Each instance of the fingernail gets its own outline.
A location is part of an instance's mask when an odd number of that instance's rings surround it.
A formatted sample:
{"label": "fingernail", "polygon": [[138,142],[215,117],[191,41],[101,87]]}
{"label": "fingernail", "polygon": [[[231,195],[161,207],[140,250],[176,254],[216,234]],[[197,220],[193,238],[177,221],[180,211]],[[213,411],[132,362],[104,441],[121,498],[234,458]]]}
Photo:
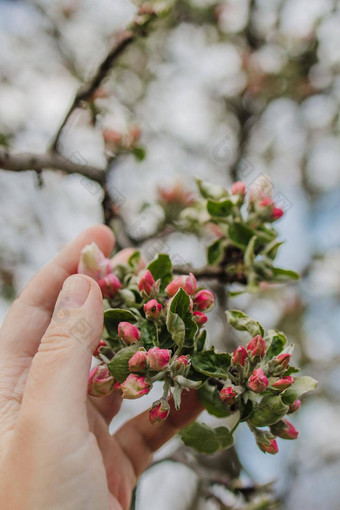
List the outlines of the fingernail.
{"label": "fingernail", "polygon": [[82,306],[85,302],[88,296],[90,289],[90,282],[86,279],[82,277],[77,275],[73,275],[66,279],[63,286],[60,296],[62,303],[64,309],[78,308]]}

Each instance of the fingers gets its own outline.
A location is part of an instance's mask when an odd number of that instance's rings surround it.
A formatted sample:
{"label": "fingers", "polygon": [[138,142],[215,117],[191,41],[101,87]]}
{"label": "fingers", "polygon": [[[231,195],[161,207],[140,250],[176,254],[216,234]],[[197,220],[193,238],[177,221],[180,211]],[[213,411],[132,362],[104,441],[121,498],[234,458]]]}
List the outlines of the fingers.
{"label": "fingers", "polygon": [[81,250],[86,245],[92,242],[96,243],[105,255],[109,255],[114,245],[114,239],[112,231],[105,226],[99,225],[87,229],[68,245],[32,279],[10,309],[0,333],[0,366],[2,378],[2,384],[0,390],[0,404],[12,400],[11,408],[15,410],[19,407],[32,359],[38,348],[41,338],[50,322],[55,302],[65,279],[71,274],[76,272]]}
{"label": "fingers", "polygon": [[195,391],[192,391],[183,393],[181,409],[177,412],[172,402],[170,416],[162,423],[151,424],[149,420],[148,411],[145,412],[130,420],[119,429],[115,436],[121,447],[125,452],[134,468],[137,477],[144,471],[151,461],[153,453],[174,436],[178,433],[180,429],[196,419],[203,410],[203,407],[199,401]]}
{"label": "fingers", "polygon": [[119,412],[121,405],[122,401],[121,392],[116,390],[114,390],[109,396],[105,397],[90,397],[91,402],[96,409],[102,416],[105,420],[107,424],[110,424],[114,416]]}
{"label": "fingers", "polygon": [[107,256],[112,251],[114,244],[114,239],[112,231],[103,225],[99,225],[87,229],[68,245],[30,281],[11,308],[6,318],[1,332],[0,343],[0,355],[11,353],[15,358],[22,353],[32,357],[37,350],[41,337],[44,333],[50,320],[55,303],[64,281],[69,275],[76,272],[82,247],[94,241]]}
{"label": "fingers", "polygon": [[101,292],[96,282],[89,277],[81,275],[74,275],[67,279],[58,298],[51,322],[42,339],[37,353],[33,359],[24,394],[21,411],[22,415],[37,416],[59,421],[61,415],[65,424],[85,423],[87,395],[87,385],[92,353],[98,343],[101,336],[103,321],[102,299]]}

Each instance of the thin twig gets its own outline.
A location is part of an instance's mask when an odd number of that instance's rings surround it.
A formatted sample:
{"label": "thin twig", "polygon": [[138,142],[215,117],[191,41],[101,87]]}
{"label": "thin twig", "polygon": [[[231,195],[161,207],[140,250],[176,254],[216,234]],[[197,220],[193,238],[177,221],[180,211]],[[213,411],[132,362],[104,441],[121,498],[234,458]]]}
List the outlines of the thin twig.
{"label": "thin twig", "polygon": [[245,284],[246,282],[244,275],[233,274],[229,274],[221,267],[212,267],[206,266],[199,268],[194,268],[188,264],[183,265],[173,266],[173,272],[176,274],[184,274],[193,273],[196,278],[200,278],[215,279],[222,283],[237,283]]}
{"label": "thin twig", "polygon": [[92,98],[94,93],[108,74],[117,58],[121,55],[127,46],[136,38],[136,34],[131,31],[125,31],[121,36],[118,43],[113,47],[99,66],[93,78],[79,89],[69,109],[54,138],[51,144],[50,151],[56,151],[62,131],[71,115],[81,104],[83,102],[87,101]]}

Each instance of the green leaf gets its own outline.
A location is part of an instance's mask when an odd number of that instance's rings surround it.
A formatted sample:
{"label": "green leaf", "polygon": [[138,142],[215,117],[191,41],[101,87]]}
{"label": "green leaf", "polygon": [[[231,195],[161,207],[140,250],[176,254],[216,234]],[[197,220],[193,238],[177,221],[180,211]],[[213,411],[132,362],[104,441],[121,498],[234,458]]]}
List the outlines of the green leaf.
{"label": "green leaf", "polygon": [[257,335],[264,336],[264,330],[262,326],[256,321],[252,319],[242,312],[238,310],[231,310],[226,312],[228,321],[231,326],[235,329],[241,331],[246,331],[253,337]]}
{"label": "green leaf", "polygon": [[264,397],[259,405],[255,409],[250,418],[252,424],[257,427],[268,426],[273,424],[280,420],[288,411],[288,406],[283,403],[280,395],[274,396],[269,395]]}
{"label": "green leaf", "polygon": [[318,385],[318,381],[313,378],[309,376],[303,376],[295,379],[295,381],[292,386],[289,387],[282,395],[282,400],[285,404],[290,405],[294,403],[294,401],[307,392],[312,391],[316,389]]}
{"label": "green leaf", "polygon": [[137,317],[129,310],[124,309],[120,309],[109,309],[104,312],[104,323],[105,327],[110,335],[113,335],[117,333],[117,327],[120,322],[129,322],[133,323],[137,321]]}
{"label": "green leaf", "polygon": [[262,253],[260,254],[265,255],[273,260],[274,260],[277,254],[279,248],[283,243],[283,241],[279,241],[273,240],[272,242],[268,243],[268,244],[262,252]]}
{"label": "green leaf", "polygon": [[296,367],[292,366],[290,366],[284,374],[285,377],[291,375],[291,374],[295,374],[300,372],[300,369]]}
{"label": "green leaf", "polygon": [[193,355],[191,359],[193,368],[198,372],[199,372],[210,377],[215,377],[220,378],[227,379],[229,366],[230,366],[231,358],[230,354],[226,353],[216,353],[213,347],[212,349],[200,352]]}
{"label": "green leaf", "polygon": [[221,401],[218,388],[214,387],[209,384],[205,384],[197,390],[197,395],[201,403],[205,408],[209,414],[213,415],[219,418],[228,417],[231,413],[229,407]]}
{"label": "green leaf", "polygon": [[139,328],[141,332],[141,336],[143,345],[145,348],[147,350],[153,347],[157,346],[157,338],[156,327],[154,323],[150,321],[144,319],[141,323]]}
{"label": "green leaf", "polygon": [[249,242],[245,251],[244,258],[244,262],[245,264],[248,268],[252,266],[254,262],[255,258],[255,244],[257,240],[257,236],[253,236]]}
{"label": "green leaf", "polygon": [[131,256],[129,257],[128,262],[129,266],[135,271],[138,267],[141,259],[141,252],[137,250],[138,251],[133,252]]}
{"label": "green leaf", "polygon": [[245,250],[247,246],[252,237],[255,235],[255,232],[247,226],[241,223],[237,222],[233,222],[228,228],[228,235],[233,244],[238,247]]}
{"label": "green leaf", "polygon": [[222,261],[224,255],[225,241],[224,237],[216,240],[208,246],[207,251],[207,257],[208,263],[209,265],[213,265],[217,264]]}
{"label": "green leaf", "polygon": [[209,199],[207,202],[207,210],[211,216],[216,217],[224,217],[229,216],[231,212],[234,206],[234,205],[233,201],[229,198],[222,198],[224,199],[217,200]]}
{"label": "green leaf", "polygon": [[196,181],[200,193],[203,198],[208,199],[213,199],[218,200],[222,198],[223,197],[227,197],[228,195],[227,191],[221,186],[204,181],[198,178],[197,177]]}
{"label": "green leaf", "polygon": [[204,328],[204,330],[202,330],[197,339],[197,347],[196,345],[197,352],[201,352],[204,348],[207,336],[207,332]]}
{"label": "green leaf", "polygon": [[181,288],[180,288],[172,299],[167,315],[166,325],[169,332],[171,334],[174,341],[179,347],[183,347],[185,340],[188,340],[186,347],[191,346],[198,329],[197,323],[193,320],[190,308],[190,299],[187,293]]}
{"label": "green leaf", "polygon": [[280,282],[285,282],[291,280],[299,280],[300,277],[299,274],[291,270],[289,270],[277,267],[273,267],[272,269],[273,273],[273,281]]}
{"label": "green leaf", "polygon": [[151,262],[147,267],[150,271],[155,280],[161,279],[161,284],[160,289],[162,292],[169,283],[172,279],[172,264],[169,255],[165,254],[159,254],[156,259]]}
{"label": "green leaf", "polygon": [[125,381],[129,374],[129,368],[128,363],[133,354],[138,351],[141,346],[139,342],[124,348],[117,352],[117,353],[113,358],[108,365],[108,368],[111,374],[117,381],[121,383]]}
{"label": "green leaf", "polygon": [[146,155],[146,150],[145,148],[140,146],[135,146],[132,152],[135,157],[137,161],[142,161],[145,159]]}
{"label": "green leaf", "polygon": [[267,350],[266,355],[266,360],[269,360],[281,353],[285,346],[287,342],[286,336],[278,330],[269,330],[267,335],[265,339],[266,343]]}
{"label": "green leaf", "polygon": [[205,454],[213,454],[217,452],[231,447],[234,443],[234,439],[232,433],[225,427],[212,428],[203,423],[194,422],[181,430],[180,434],[183,441],[186,445],[193,448],[199,452]]}

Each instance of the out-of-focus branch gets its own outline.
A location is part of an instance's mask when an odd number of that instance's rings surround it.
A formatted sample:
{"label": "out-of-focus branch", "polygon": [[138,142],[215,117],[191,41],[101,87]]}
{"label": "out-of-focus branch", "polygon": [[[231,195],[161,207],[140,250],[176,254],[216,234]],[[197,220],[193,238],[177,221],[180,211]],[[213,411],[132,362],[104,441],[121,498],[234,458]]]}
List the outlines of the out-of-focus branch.
{"label": "out-of-focus branch", "polygon": [[238,282],[243,284],[247,283],[245,278],[243,275],[239,276],[238,274],[229,274],[221,267],[212,267],[206,266],[199,268],[195,268],[187,264],[184,265],[174,266],[172,271],[176,274],[184,274],[193,273],[196,278],[200,279],[204,278],[211,279],[215,279],[222,283],[234,283]]}
{"label": "out-of-focus branch", "polygon": [[39,172],[45,169],[50,169],[59,170],[67,174],[79,174],[89,179],[98,183],[103,186],[105,182],[105,171],[102,169],[87,165],[82,165],[74,162],[56,153],[34,154],[36,153],[15,153],[10,150],[0,147],[0,169],[18,172],[32,170]]}
{"label": "out-of-focus branch", "polygon": [[70,107],[51,144],[51,150],[56,151],[62,131],[71,115],[82,103],[91,99],[94,93],[108,74],[116,60],[123,52],[136,38],[136,34],[132,31],[124,31],[121,35],[118,42],[116,44],[110,51],[99,66],[93,78],[79,89]]}

